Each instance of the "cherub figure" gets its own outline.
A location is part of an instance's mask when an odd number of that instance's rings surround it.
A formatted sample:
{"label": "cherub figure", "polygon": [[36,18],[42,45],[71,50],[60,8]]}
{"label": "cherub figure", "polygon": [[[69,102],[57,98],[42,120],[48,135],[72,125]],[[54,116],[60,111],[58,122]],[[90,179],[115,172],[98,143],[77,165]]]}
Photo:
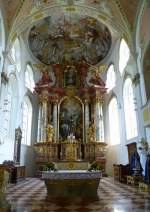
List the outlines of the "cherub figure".
{"label": "cherub figure", "polygon": [[47,134],[48,142],[52,143],[54,134],[54,129],[52,125],[50,124],[48,124],[46,128],[46,129]]}

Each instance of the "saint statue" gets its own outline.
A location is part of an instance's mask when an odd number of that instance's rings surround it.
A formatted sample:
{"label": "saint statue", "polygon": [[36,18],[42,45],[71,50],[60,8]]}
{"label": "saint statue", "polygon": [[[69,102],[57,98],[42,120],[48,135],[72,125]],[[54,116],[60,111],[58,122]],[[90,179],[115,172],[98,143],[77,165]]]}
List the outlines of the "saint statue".
{"label": "saint statue", "polygon": [[46,129],[47,134],[48,142],[52,143],[54,134],[54,129],[52,125],[50,124],[48,124],[46,128]]}
{"label": "saint statue", "polygon": [[20,161],[20,156],[21,146],[22,132],[22,131],[20,127],[19,127],[15,129],[15,140],[14,155],[14,161],[17,165],[17,162],[19,165]]}
{"label": "saint statue", "polygon": [[136,176],[142,176],[142,171],[143,171],[140,161],[140,157],[137,151],[138,150],[135,150],[132,155],[131,158],[130,167],[131,175]]}
{"label": "saint statue", "polygon": [[96,128],[95,124],[93,123],[89,126],[88,130],[87,134],[88,132],[88,142],[95,142],[96,138],[95,134]]}

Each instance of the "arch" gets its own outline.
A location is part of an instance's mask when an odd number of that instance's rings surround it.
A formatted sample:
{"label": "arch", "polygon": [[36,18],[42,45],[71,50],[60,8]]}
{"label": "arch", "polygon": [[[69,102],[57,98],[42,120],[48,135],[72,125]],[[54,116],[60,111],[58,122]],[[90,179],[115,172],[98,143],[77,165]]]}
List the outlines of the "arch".
{"label": "arch", "polygon": [[107,93],[109,93],[116,85],[116,77],[114,69],[114,65],[112,64],[111,64],[108,69],[107,74],[107,78],[106,83]]}
{"label": "arch", "polygon": [[27,63],[25,74],[25,86],[32,92],[33,92],[35,84],[34,82],[33,71],[32,67],[28,64]]}
{"label": "arch", "polygon": [[32,105],[30,100],[28,96],[25,96],[23,101],[22,110],[22,143],[26,145],[30,145],[31,143],[31,135],[32,119]]}
{"label": "arch", "polygon": [[127,140],[131,139],[137,136],[138,135],[137,126],[137,120],[135,108],[134,99],[134,92],[131,78],[129,77],[127,77],[124,82],[123,91],[124,110],[125,114],[125,120],[126,132]]}
{"label": "arch", "polygon": [[116,145],[120,143],[120,135],[119,120],[118,105],[117,99],[114,95],[110,100],[108,107],[109,115],[109,130],[110,144],[112,145]]}
{"label": "arch", "polygon": [[130,50],[125,40],[123,39],[121,39],[119,51],[119,70],[121,74],[122,75],[127,64],[130,56]]}

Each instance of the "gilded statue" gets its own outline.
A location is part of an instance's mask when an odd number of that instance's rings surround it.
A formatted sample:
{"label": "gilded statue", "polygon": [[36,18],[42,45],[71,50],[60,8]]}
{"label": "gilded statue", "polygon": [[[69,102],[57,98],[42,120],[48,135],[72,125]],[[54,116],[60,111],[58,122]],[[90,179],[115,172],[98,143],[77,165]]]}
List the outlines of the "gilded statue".
{"label": "gilded statue", "polygon": [[88,142],[95,142],[96,140],[95,131],[96,133],[96,125],[93,123],[89,126],[88,131]]}
{"label": "gilded statue", "polygon": [[48,138],[48,142],[52,143],[54,135],[54,129],[52,125],[50,124],[48,124],[46,128],[47,138]]}

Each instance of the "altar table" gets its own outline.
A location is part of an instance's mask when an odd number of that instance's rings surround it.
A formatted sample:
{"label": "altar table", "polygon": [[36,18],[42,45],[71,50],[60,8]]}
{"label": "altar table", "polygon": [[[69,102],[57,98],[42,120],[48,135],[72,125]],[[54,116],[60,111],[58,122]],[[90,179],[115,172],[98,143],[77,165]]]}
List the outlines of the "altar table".
{"label": "altar table", "polygon": [[97,192],[101,177],[102,177],[102,172],[100,171],[91,172],[84,170],[61,170],[59,171],[53,172],[43,171],[42,174],[42,179],[44,180],[47,190],[47,192],[48,196],[59,197],[70,197],[79,196],[90,197],[97,196]]}

